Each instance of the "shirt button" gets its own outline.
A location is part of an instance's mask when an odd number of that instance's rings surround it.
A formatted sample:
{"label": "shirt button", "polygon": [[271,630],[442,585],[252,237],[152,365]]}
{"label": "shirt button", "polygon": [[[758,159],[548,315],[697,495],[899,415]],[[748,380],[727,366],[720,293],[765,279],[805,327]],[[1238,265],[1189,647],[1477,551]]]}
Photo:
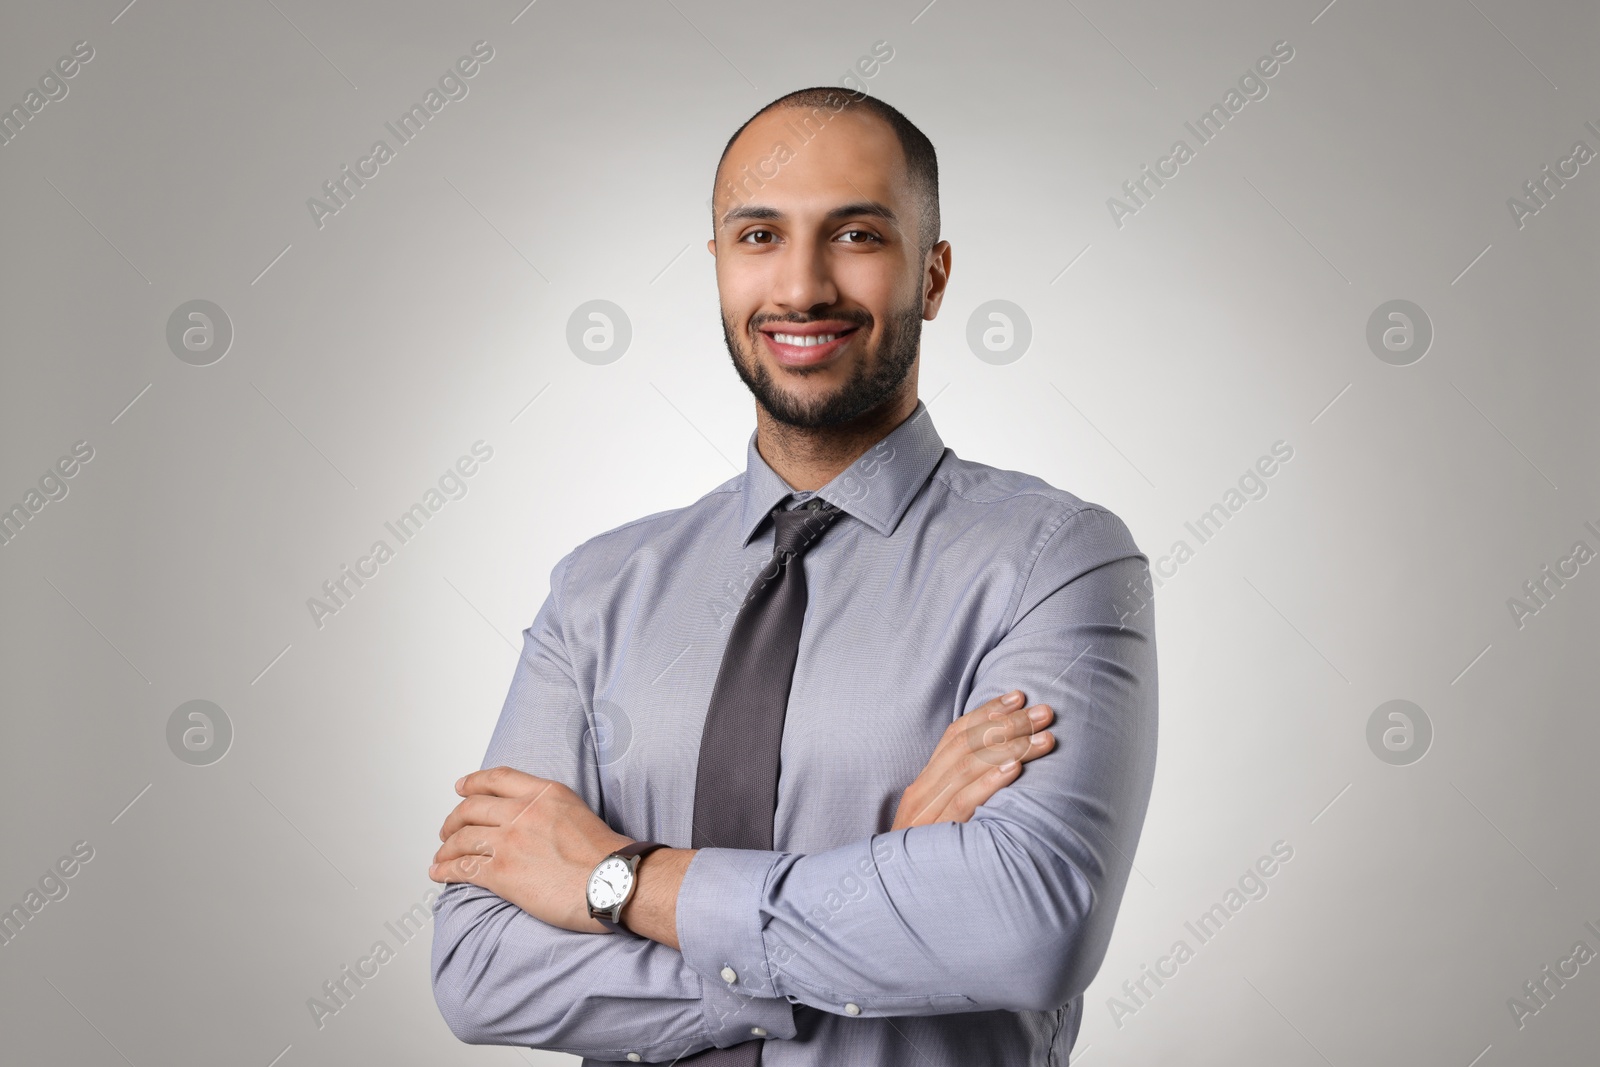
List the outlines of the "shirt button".
{"label": "shirt button", "polygon": [[637,1053],[629,1052],[626,1058],[631,1062],[640,1062],[642,1057]]}
{"label": "shirt button", "polygon": [[721,976],[727,983],[732,984],[737,980],[737,974],[731,967],[726,966],[720,972]]}
{"label": "shirt button", "polygon": [[847,1003],[845,1006],[846,1013],[853,1016],[859,1015],[861,1010],[857,1004],[853,1003]]}
{"label": "shirt button", "polygon": [[765,1028],[757,1026],[751,1028],[751,1033],[756,1036],[761,1037],[767,1036],[768,1032]]}

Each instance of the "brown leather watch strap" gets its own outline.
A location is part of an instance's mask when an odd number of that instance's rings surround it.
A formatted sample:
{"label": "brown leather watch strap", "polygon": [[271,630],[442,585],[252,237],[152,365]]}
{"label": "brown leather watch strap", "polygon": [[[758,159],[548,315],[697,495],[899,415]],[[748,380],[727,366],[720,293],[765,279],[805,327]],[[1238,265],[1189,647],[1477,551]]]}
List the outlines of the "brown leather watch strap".
{"label": "brown leather watch strap", "polygon": [[625,858],[637,855],[641,857],[651,851],[665,846],[660,843],[645,841],[635,841],[612,854]]}

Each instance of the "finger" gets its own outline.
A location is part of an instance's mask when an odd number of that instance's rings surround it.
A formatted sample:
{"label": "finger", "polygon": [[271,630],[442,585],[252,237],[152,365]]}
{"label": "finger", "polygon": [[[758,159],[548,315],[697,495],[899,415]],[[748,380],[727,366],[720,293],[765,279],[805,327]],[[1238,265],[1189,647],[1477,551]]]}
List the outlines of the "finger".
{"label": "finger", "polygon": [[[929,813],[940,810],[954,790],[963,787],[975,777],[1002,760],[990,759],[976,766],[970,756],[974,750],[982,751],[984,744],[981,729],[974,735],[974,729],[997,723],[989,719],[990,715],[1009,717],[1010,726],[991,736],[993,742],[1002,743],[1027,732],[1030,722],[1026,711],[1021,705],[1026,695],[1019,690],[1012,690],[992,698],[953,721],[942,736],[927,764],[902,800],[902,808],[909,802],[917,807],[897,812],[896,825],[906,822],[905,818],[924,819]],[[924,795],[935,789],[936,782],[939,787],[932,797]]]}
{"label": "finger", "polygon": [[1053,719],[1053,710],[1047,705],[1037,705],[1031,708],[1017,710],[997,720],[989,722],[979,721],[967,734],[964,746],[968,753],[976,754],[980,759],[992,766],[1004,761],[999,756],[1000,752],[1011,751],[1020,752],[1024,750],[1009,743],[1044,728]]}
{"label": "finger", "polygon": [[1052,719],[1053,711],[1041,704],[1033,709],[1018,709],[1001,721],[984,724],[982,718],[976,721],[985,729],[969,731],[965,741],[953,747],[939,759],[932,761],[926,774],[929,782],[942,786],[938,796],[923,806],[935,810],[943,807],[954,794],[995,768],[1011,759],[1027,761],[1050,750],[1051,742],[1046,741],[1033,745],[1030,740]]}
{"label": "finger", "polygon": [[1038,704],[1030,707],[1011,710],[1002,715],[977,719],[967,728],[971,738],[986,744],[998,744],[1017,736],[1040,729],[1053,718],[1053,710],[1048,705]]}
{"label": "finger", "polygon": [[[967,760],[946,775],[937,794],[930,799],[920,800],[917,810],[898,811],[894,829],[910,825],[924,825],[945,821],[965,821],[998,790],[1016,779],[1019,766],[1053,750],[1055,740],[1053,732],[1044,731],[1015,739],[991,751],[993,762],[976,759]],[[910,802],[910,791],[903,796],[902,804]]]}
{"label": "finger", "polygon": [[429,878],[434,881],[444,883],[470,882],[487,888],[488,869],[482,862],[481,857],[467,856],[449,860],[436,862],[429,867]]}
{"label": "finger", "polygon": [[466,859],[476,858],[477,864],[493,857],[495,851],[493,838],[490,831],[481,827],[469,827],[451,835],[442,842],[433,857],[433,862],[439,864]]}
{"label": "finger", "polygon": [[457,782],[456,791],[464,796],[479,793],[503,797],[512,797],[535,791],[547,781],[508,766],[499,766],[470,773]]}
{"label": "finger", "polygon": [[1032,734],[1024,734],[1000,744],[991,745],[968,755],[949,776],[949,780],[955,785],[958,791],[964,789],[1008,762],[1015,760],[1026,762],[1048,752],[1053,744],[1053,736],[1047,730]]}
{"label": "finger", "polygon": [[1022,764],[1032,761],[1052,750],[1055,743],[1054,733],[1045,731],[1011,741],[1007,747],[1009,753],[1004,760],[977,775],[953,796],[946,808],[947,816],[964,822],[974,814],[976,808],[986,802],[1001,789],[1017,780]]}
{"label": "finger", "polygon": [[970,712],[971,715],[989,718],[997,718],[1022,706],[1026,695],[1020,690],[1012,690],[994,698]]}
{"label": "finger", "polygon": [[946,818],[959,822],[967,822],[978,808],[1001,789],[1016,779],[1020,771],[1021,762],[1013,759],[992,768],[967,785],[956,794],[946,809]]}
{"label": "finger", "polygon": [[514,820],[523,809],[523,801],[513,798],[504,798],[486,794],[472,794],[457,804],[443,822],[440,832],[440,839],[444,840],[464,827],[471,825],[490,827],[504,826]]}
{"label": "finger", "polygon": [[1027,763],[1053,750],[1056,741],[1055,734],[1051,731],[1043,731],[1030,735],[1026,749],[1017,756],[1022,763]]}
{"label": "finger", "polygon": [[952,721],[940,739],[929,762],[929,767],[948,762],[951,757],[959,758],[962,753],[972,747],[965,734],[972,728],[1009,714],[1013,711],[1021,708],[1025,695],[1018,689],[994,697]]}
{"label": "finger", "polygon": [[949,732],[958,732],[985,720],[1000,718],[1023,706],[1025,695],[1019,690],[1013,690],[990,699],[962,715],[952,722]]}

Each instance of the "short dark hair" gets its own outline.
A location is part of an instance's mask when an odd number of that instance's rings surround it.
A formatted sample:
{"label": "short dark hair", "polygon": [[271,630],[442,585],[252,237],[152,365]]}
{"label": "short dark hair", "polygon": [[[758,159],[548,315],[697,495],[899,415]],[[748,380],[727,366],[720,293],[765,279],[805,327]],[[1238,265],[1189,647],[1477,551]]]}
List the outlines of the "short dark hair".
{"label": "short dark hair", "polygon": [[[826,86],[819,86],[794,91],[773,100],[747,119],[730,137],[718,161],[715,174],[719,174],[728,152],[751,122],[770,111],[778,109],[809,110],[822,122],[848,109],[861,108],[883,120],[891,127],[903,151],[911,185],[918,199],[920,219],[918,238],[921,253],[925,256],[939,239],[940,227],[936,152],[930,140],[897,109],[865,92]],[[712,203],[715,197],[715,176]],[[716,221],[713,208],[713,228]]]}

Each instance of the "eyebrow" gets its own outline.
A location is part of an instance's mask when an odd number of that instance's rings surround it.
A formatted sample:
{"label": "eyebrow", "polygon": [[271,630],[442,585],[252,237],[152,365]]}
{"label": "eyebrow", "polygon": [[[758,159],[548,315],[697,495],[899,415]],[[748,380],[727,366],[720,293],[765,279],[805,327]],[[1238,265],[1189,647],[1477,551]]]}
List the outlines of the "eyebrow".
{"label": "eyebrow", "polygon": [[[888,206],[876,201],[860,201],[842,205],[831,210],[824,218],[824,223],[835,223],[848,218],[867,216],[881,219],[898,229],[900,225],[898,217]],[[736,222],[748,220],[782,222],[787,216],[781,211],[772,207],[760,205],[745,205],[730,209],[720,220],[723,226]]]}

